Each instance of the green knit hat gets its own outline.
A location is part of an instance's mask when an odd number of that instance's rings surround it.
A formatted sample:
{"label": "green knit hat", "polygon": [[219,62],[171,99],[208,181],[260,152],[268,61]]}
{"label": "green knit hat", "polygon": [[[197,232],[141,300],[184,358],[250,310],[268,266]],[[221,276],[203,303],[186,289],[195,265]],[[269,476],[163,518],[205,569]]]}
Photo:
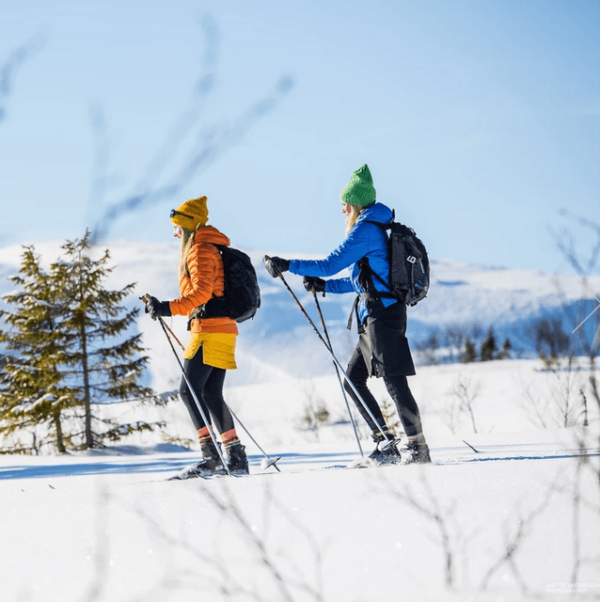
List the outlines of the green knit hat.
{"label": "green knit hat", "polygon": [[362,206],[367,206],[375,202],[376,198],[376,192],[373,183],[372,177],[368,167],[365,163],[362,167],[352,173],[350,181],[342,191],[340,196],[343,203],[352,204]]}

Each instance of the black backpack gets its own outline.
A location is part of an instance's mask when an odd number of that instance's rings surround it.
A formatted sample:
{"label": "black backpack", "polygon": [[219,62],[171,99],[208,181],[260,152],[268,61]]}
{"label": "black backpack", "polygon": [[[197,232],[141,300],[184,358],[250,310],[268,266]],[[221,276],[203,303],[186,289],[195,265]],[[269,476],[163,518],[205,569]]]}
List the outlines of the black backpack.
{"label": "black backpack", "polygon": [[428,295],[430,284],[430,264],[425,246],[417,236],[414,230],[393,220],[386,224],[365,220],[369,223],[375,224],[384,230],[391,230],[388,238],[390,267],[389,284],[385,282],[375,273],[371,270],[367,260],[362,267],[373,277],[380,281],[391,293],[372,292],[370,296],[393,297],[403,302],[409,306],[414,306]]}
{"label": "black backpack", "polygon": [[224,295],[220,297],[214,297],[194,310],[190,315],[190,321],[195,318],[205,318],[228,317],[233,319],[240,323],[254,317],[261,304],[260,291],[256,272],[248,255],[240,250],[227,246],[214,244],[222,256],[224,272]]}

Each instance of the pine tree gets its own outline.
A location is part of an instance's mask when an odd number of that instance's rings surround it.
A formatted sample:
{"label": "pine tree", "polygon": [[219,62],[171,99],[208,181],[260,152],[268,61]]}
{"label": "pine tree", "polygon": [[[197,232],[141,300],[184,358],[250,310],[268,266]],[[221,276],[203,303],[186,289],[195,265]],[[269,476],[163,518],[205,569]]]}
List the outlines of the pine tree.
{"label": "pine tree", "polygon": [[[15,307],[14,311],[0,310],[0,315],[8,326],[12,327],[10,331],[0,330],[0,342],[4,343],[6,352],[2,359],[3,366],[0,375],[0,406],[1,412],[0,431],[5,437],[18,432],[9,451],[25,453],[38,452],[41,446],[51,441],[60,453],[66,450],[63,432],[63,411],[69,404],[69,393],[63,385],[60,367],[63,358],[60,337],[56,327],[61,310],[61,292],[54,287],[50,277],[40,266],[40,259],[32,245],[24,248],[19,275],[8,278],[22,291],[4,296],[6,303]],[[32,443],[22,443],[19,435],[29,434]]]}
{"label": "pine tree", "polygon": [[475,345],[472,341],[469,336],[465,336],[464,349],[462,355],[462,363],[470,363],[475,362],[477,358],[477,354],[476,350]]}
{"label": "pine tree", "polygon": [[493,331],[493,327],[490,327],[487,334],[486,339],[483,341],[481,349],[481,361],[490,361],[496,358],[497,346],[495,336]]}
{"label": "pine tree", "polygon": [[[59,451],[99,446],[106,440],[115,441],[135,431],[152,430],[155,425],[141,421],[131,424],[122,424],[99,415],[100,404],[114,400],[155,400],[150,389],[138,384],[148,359],[142,355],[141,334],[127,336],[126,330],[133,325],[139,310],[126,311],[121,302],[133,289],[133,283],[117,291],[106,290],[102,284],[112,269],[107,266],[110,257],[107,250],[99,260],[92,260],[86,253],[91,249],[88,232],[82,240],[69,241],[63,246],[66,256],[52,265],[48,273],[43,270],[33,247],[26,247],[19,275],[10,278],[22,291],[4,296],[5,302],[15,307],[14,311],[0,310],[0,316],[11,329],[0,329],[0,343],[4,343],[3,368],[0,374],[0,433],[7,437],[12,435],[7,451],[31,453],[50,443]],[[26,435],[32,443],[22,443],[20,438]]]}
{"label": "pine tree", "polygon": [[506,338],[504,342],[501,350],[497,357],[499,358],[497,359],[505,359],[509,357],[512,349],[512,344],[509,338]]}
{"label": "pine tree", "polygon": [[89,256],[90,236],[87,231],[83,239],[66,242],[62,247],[66,254],[65,259],[52,265],[54,283],[63,291],[68,309],[60,326],[64,339],[64,363],[67,367],[65,374],[71,394],[72,403],[82,412],[83,428],[75,434],[83,448],[89,448],[101,445],[105,439],[115,441],[130,433],[141,430],[152,430],[153,426],[145,422],[130,424],[119,424],[109,418],[100,418],[97,411],[98,405],[112,400],[153,399],[151,390],[138,384],[148,360],[142,353],[141,334],[136,334],[114,342],[134,323],[139,309],[127,310],[120,304],[132,291],[135,285],[129,284],[120,290],[110,291],[103,288],[103,282],[113,269],[107,266],[110,256],[108,249],[100,259],[94,260]]}

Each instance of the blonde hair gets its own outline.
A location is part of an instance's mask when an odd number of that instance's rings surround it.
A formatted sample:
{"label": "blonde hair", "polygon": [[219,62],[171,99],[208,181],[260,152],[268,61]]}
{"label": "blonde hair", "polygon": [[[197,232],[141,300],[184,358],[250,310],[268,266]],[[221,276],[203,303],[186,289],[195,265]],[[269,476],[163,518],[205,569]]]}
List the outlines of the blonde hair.
{"label": "blonde hair", "polygon": [[350,232],[355,225],[358,219],[361,214],[366,208],[365,206],[357,205],[348,203],[347,205],[350,207],[351,211],[346,217],[346,225],[345,236],[347,237]]}
{"label": "blonde hair", "polygon": [[182,230],[181,243],[181,251],[179,269],[180,276],[187,272],[187,268],[186,263],[187,255],[194,241],[195,235],[196,230],[192,230],[179,226]]}

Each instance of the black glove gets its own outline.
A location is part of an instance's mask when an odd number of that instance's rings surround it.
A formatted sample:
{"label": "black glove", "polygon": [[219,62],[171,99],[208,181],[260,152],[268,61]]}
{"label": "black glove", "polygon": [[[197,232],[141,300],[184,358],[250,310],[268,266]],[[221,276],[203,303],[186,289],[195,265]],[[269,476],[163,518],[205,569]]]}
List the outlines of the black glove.
{"label": "black glove", "polygon": [[290,261],[279,257],[271,257],[265,256],[264,259],[265,266],[267,270],[273,278],[277,278],[284,272],[288,270],[290,265]]}
{"label": "black glove", "polygon": [[306,290],[310,292],[323,293],[325,296],[326,288],[326,281],[318,277],[305,276],[303,279],[303,283]]}
{"label": "black glove", "polygon": [[170,302],[166,301],[162,302],[153,296],[145,301],[145,312],[148,313],[153,320],[156,320],[158,316],[165,317],[170,317],[172,314],[170,308]]}

